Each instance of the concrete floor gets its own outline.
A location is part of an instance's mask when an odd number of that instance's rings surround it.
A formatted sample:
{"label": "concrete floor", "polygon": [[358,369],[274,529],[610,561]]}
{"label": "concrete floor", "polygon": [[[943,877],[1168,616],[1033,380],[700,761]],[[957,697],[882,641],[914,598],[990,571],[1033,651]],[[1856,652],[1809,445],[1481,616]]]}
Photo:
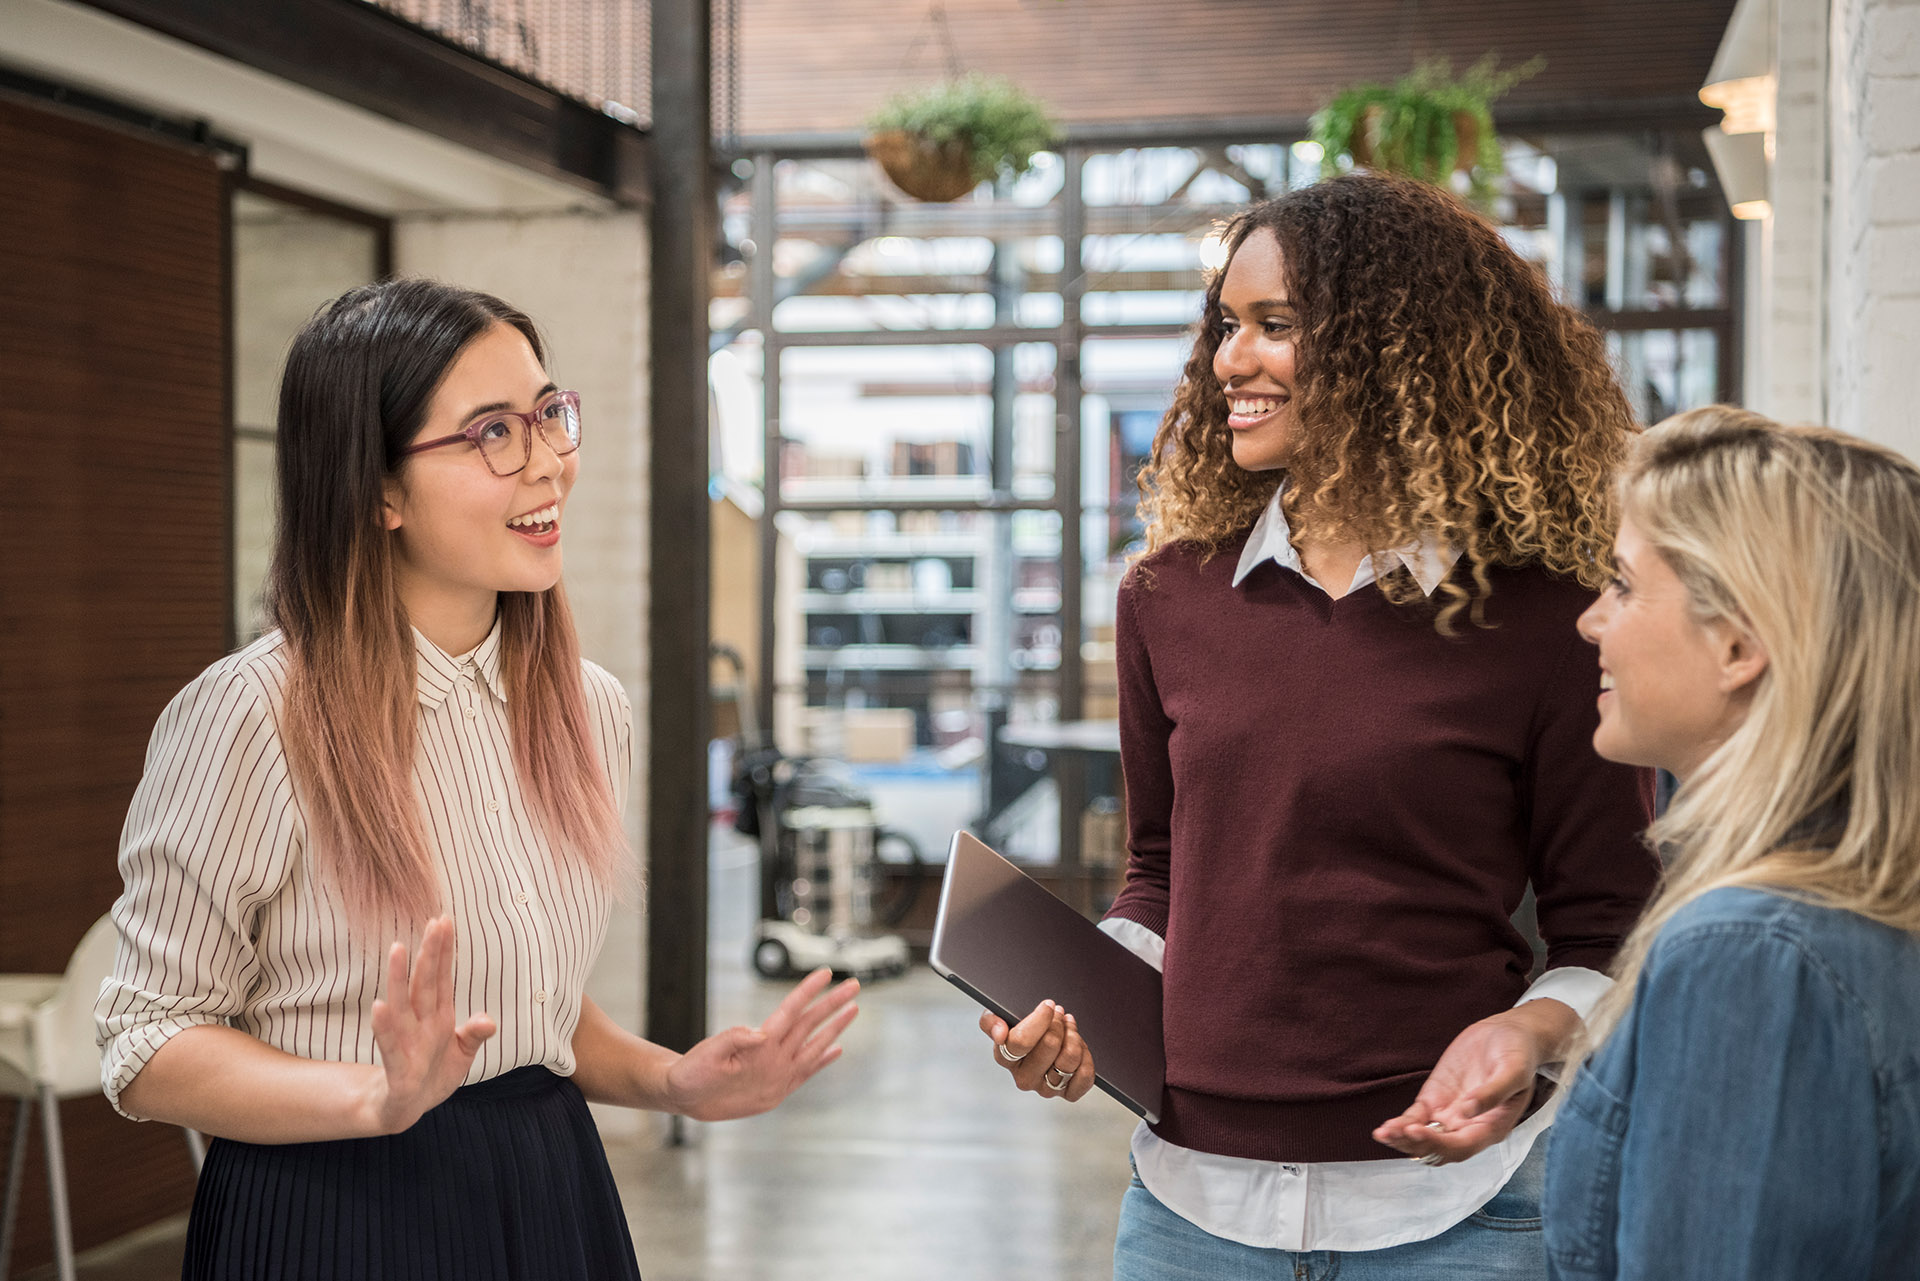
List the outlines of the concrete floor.
{"label": "concrete floor", "polygon": [[[648,1281],[781,1281],[912,1277],[919,1281],[1089,1281],[1107,1277],[1133,1117],[1098,1091],[1077,1105],[1045,1102],[1013,1090],[975,1027],[978,1008],[936,976],[921,968],[868,987],[842,1057],[773,1114],[742,1121],[688,1126],[686,1146],[666,1147],[664,1124],[608,1137],[609,1155],[633,1228],[641,1269]],[[759,1022],[790,986],[759,980],[745,965],[757,875],[750,856],[729,835],[716,841],[712,890],[712,1027]],[[183,1218],[83,1257],[83,1281],[160,1281],[179,1276]],[[45,1271],[22,1275],[23,1281],[49,1281]]]}

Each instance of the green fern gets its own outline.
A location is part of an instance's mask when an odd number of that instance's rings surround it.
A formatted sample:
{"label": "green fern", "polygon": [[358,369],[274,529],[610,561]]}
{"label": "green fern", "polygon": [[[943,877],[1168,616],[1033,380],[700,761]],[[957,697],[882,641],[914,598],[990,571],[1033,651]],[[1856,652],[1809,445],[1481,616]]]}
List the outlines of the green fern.
{"label": "green fern", "polygon": [[1042,103],[1006,79],[976,73],[895,96],[878,109],[868,121],[870,131],[900,130],[936,143],[960,142],[967,148],[976,181],[1015,177],[1029,170],[1034,155],[1051,147],[1057,132]]}
{"label": "green fern", "polygon": [[[1344,90],[1311,118],[1310,137],[1321,146],[1323,175],[1353,164],[1356,151],[1371,151],[1370,164],[1373,168],[1444,185],[1457,167],[1468,171],[1473,197],[1484,202],[1493,195],[1493,179],[1505,170],[1489,104],[1544,68],[1544,59],[1537,57],[1505,71],[1497,70],[1497,55],[1490,54],[1477,61],[1456,81],[1445,58],[1424,62],[1391,86],[1363,85]],[[1464,116],[1474,124],[1475,154],[1461,163],[1456,116]]]}

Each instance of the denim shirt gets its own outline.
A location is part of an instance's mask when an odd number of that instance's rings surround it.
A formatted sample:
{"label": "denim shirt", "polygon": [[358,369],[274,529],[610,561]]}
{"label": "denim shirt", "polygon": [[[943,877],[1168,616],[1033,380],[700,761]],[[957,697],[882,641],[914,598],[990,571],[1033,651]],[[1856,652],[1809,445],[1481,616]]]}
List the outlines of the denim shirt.
{"label": "denim shirt", "polygon": [[1772,1278],[1920,1279],[1920,939],[1848,913],[1745,888],[1714,890],[1686,906],[1662,929],[1640,978],[1631,1011],[1582,1071],[1566,1099],[1552,1139],[1543,1212],[1550,1276],[1568,1281],[1596,1278],[1684,1278],[1690,1281]]}

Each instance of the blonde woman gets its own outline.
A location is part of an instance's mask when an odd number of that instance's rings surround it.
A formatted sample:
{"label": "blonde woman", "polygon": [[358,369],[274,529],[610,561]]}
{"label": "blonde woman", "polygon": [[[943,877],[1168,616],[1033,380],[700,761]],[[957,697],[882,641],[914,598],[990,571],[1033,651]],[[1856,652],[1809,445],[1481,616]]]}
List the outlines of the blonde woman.
{"label": "blonde woman", "polygon": [[189,1225],[184,1276],[227,1281],[395,1277],[468,1281],[607,1281],[638,1276],[633,1245],[587,1100],[721,1119],[766,1111],[837,1056],[856,987],[812,975],[760,1029],[732,1028],[677,1054],[622,1029],[584,993],[627,857],[618,817],[631,753],[631,716],[620,684],[580,655],[560,579],[565,508],[584,459],[580,397],[553,385],[533,322],[498,298],[430,281],[400,279],[349,292],[319,313],[294,340],[282,384],[277,438],[280,527],[268,597],[275,630],[205,671],[161,715],[122,837],[118,962],[97,1003],[106,1096],[127,1116],[165,1120],[213,1135]]}
{"label": "blonde woman", "polygon": [[1580,621],[1604,672],[1595,748],[1607,758],[1670,769],[1682,784],[1651,837],[1672,861],[1664,885],[1621,953],[1617,985],[1589,1024],[1597,1042],[1563,1108],[1550,1160],[1545,1219],[1553,1275],[1574,1279],[1675,1277],[1695,1281],[1773,1278],[1910,1279],[1920,1275],[1920,469],[1892,452],[1825,429],[1789,429],[1745,411],[1713,408],[1675,417],[1642,438],[1625,473],[1614,586]]}

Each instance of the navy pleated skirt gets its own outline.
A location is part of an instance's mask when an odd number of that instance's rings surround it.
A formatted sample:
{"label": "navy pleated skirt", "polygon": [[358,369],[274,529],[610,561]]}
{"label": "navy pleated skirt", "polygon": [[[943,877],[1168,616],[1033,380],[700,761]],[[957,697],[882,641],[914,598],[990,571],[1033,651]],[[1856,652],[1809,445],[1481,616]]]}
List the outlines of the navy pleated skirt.
{"label": "navy pleated skirt", "polygon": [[597,1129],[577,1086],[537,1065],[460,1089],[402,1134],[380,1138],[267,1146],[216,1139],[210,1144],[192,1208],[183,1276],[188,1281],[613,1281],[639,1278],[631,1237]]}

